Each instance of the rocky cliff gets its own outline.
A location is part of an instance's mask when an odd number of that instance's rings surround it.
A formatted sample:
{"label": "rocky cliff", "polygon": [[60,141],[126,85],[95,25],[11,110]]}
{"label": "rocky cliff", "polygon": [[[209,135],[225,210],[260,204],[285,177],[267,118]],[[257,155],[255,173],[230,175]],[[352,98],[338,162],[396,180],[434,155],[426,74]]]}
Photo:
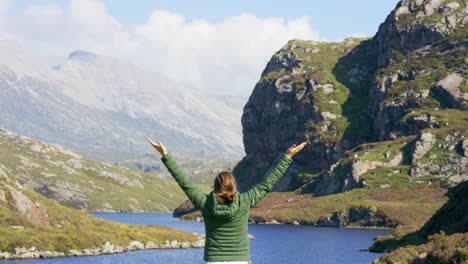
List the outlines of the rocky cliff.
{"label": "rocky cliff", "polygon": [[[295,162],[289,172],[294,175],[305,169],[319,171],[324,170],[343,156],[344,151],[360,143],[371,140],[370,126],[365,121],[369,119],[364,112],[368,101],[366,88],[371,84],[371,75],[375,67],[372,59],[366,55],[366,47],[370,41],[350,38],[341,43],[324,43],[295,40],[291,41],[273,56],[263,73],[261,79],[255,87],[244,109],[242,120],[246,156],[236,167],[235,172],[240,178],[241,189],[258,182],[270,163],[278,154],[294,143],[305,141],[309,142],[305,149],[295,158]],[[277,190],[287,190],[295,187],[291,176],[287,175],[279,185]]]}
{"label": "rocky cliff", "polygon": [[[241,189],[245,189],[260,181],[274,158],[292,144],[307,141],[308,145],[296,158],[288,173],[277,186],[276,190],[294,190],[309,180],[300,175],[323,175],[324,171],[342,170],[344,161],[336,162],[341,158],[345,159],[348,151],[363,143],[384,141],[419,134],[421,130],[428,128],[446,128],[466,125],[468,98],[466,59],[468,42],[467,17],[468,12],[466,1],[420,0],[411,1],[403,0],[398,3],[372,39],[347,39],[340,43],[326,43],[296,40],[291,41],[271,58],[245,106],[242,118],[244,147],[247,154],[234,170],[239,180]],[[389,154],[385,161],[352,163],[348,171],[354,170],[354,175],[362,173],[361,167],[392,167],[399,164],[413,165],[411,175],[421,176],[437,170],[435,166],[431,169],[405,161],[401,161],[402,157]],[[325,181],[321,183],[320,195],[367,186],[365,182],[359,181],[351,172],[351,178],[341,177],[341,182],[327,183],[327,177],[321,176]],[[458,181],[465,179],[468,174],[463,164],[459,164]],[[447,142],[438,142],[438,145],[451,144],[451,138],[447,138]],[[384,155],[387,151],[382,149]]]}

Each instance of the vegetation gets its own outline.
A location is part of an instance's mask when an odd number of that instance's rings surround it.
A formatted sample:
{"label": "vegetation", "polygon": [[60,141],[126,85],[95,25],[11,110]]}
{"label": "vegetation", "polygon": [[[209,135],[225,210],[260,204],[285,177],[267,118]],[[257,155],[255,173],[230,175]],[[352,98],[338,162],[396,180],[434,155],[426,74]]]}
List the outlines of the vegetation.
{"label": "vegetation", "polygon": [[[412,176],[412,169],[421,163],[438,164],[438,159],[447,163],[448,157],[457,158],[463,158],[459,150],[450,146],[456,146],[463,139],[468,127],[453,127],[440,129],[429,129],[422,131],[435,135],[435,145],[415,163],[412,159],[415,141],[420,140],[417,136],[400,137],[394,140],[363,144],[347,152],[347,156],[341,159],[327,173],[311,170],[305,170],[298,173],[300,178],[307,182],[295,191],[287,192],[270,193],[251,212],[251,220],[257,222],[266,222],[274,220],[284,223],[320,224],[323,219],[339,216],[347,218],[343,226],[365,226],[400,227],[398,232],[406,233],[417,229],[434,214],[446,200],[444,196],[448,184],[445,176],[430,174],[418,177]],[[366,188],[355,188],[345,192],[324,195],[315,188],[311,188],[315,179],[326,176],[336,181],[321,180],[322,188],[328,189],[329,185],[342,184],[350,177],[352,165],[359,161],[371,161],[369,167],[356,177],[366,180]],[[181,215],[188,212],[191,214],[182,216],[182,219],[192,219],[201,216],[198,212],[189,211],[193,208],[186,205],[177,212]],[[373,211],[357,217],[352,218],[356,211]],[[401,159],[399,163],[383,166],[396,158]],[[450,142],[446,140],[447,136],[451,138]]]}
{"label": "vegetation", "polygon": [[147,212],[166,212],[173,209],[187,198],[175,182],[162,179],[154,175],[84,158],[58,146],[46,144],[30,138],[19,136],[4,130],[0,130],[0,163],[11,170],[13,174],[18,175],[18,180],[47,197],[58,201],[63,205],[88,211]]}
{"label": "vegetation", "polygon": [[[10,250],[17,247],[35,248],[40,251],[53,251],[68,254],[70,249],[80,250],[101,247],[107,240],[114,245],[127,246],[130,242],[135,240],[144,243],[151,241],[161,244],[166,240],[195,241],[196,237],[190,233],[166,227],[130,225],[112,222],[94,217],[79,210],[65,207],[54,201],[48,199],[39,194],[24,187],[17,183],[14,175],[4,168],[5,175],[0,174],[0,194],[4,192],[6,200],[0,197],[0,252]],[[40,224],[31,221],[29,217],[33,212],[25,213],[25,208],[20,209],[11,193],[14,189],[27,197],[24,201],[30,201],[38,207],[27,209],[40,210],[46,214],[48,220]],[[19,226],[22,228],[14,228]]]}
{"label": "vegetation", "polygon": [[[437,81],[441,80],[453,72],[461,73],[465,80],[464,84],[460,86],[462,90],[466,89],[466,78],[468,74],[466,67],[465,68],[466,49],[462,48],[459,39],[463,39],[467,37],[467,25],[463,27],[459,27],[451,36],[433,44],[433,48],[426,51],[418,50],[404,54],[398,51],[395,51],[393,60],[390,65],[377,71],[377,76],[390,76],[394,74],[398,75],[398,80],[392,83],[391,87],[386,90],[385,100],[381,103],[385,104],[406,103],[411,100],[413,107],[421,110],[434,111],[441,109],[454,107],[439,95],[438,91],[433,88]],[[422,97],[419,94],[424,91],[430,92],[428,97]]]}
{"label": "vegetation", "polygon": [[[364,227],[368,226],[395,227],[401,225],[422,225],[446,200],[444,196],[445,190],[434,187],[420,187],[418,188],[407,188],[402,190],[388,189],[355,189],[351,191],[337,194],[316,197],[309,194],[300,194],[296,192],[277,192],[269,193],[256,207],[251,210],[250,220],[257,222],[268,222],[274,220],[282,223],[291,224],[296,221],[302,224],[316,224],[325,217],[328,217],[338,212],[347,215],[353,209],[361,207],[369,208],[374,207],[376,211],[375,217],[366,221],[349,222],[349,226],[357,226]],[[198,211],[184,216],[180,219],[187,220],[194,219],[201,216]]]}
{"label": "vegetation", "polygon": [[391,253],[381,258],[377,263],[413,263],[418,260],[425,263],[463,263],[468,261],[468,223],[466,220],[468,216],[468,184],[468,180],[450,189],[448,193],[449,200],[430,218],[422,228],[415,232],[411,232],[408,228],[398,230],[387,237],[377,237],[370,249],[376,251],[385,251],[394,250]]}
{"label": "vegetation", "polygon": [[314,106],[310,110],[316,113],[330,113],[332,117],[332,122],[325,117],[318,121],[306,123],[304,135],[307,139],[313,138],[319,142],[331,142],[336,143],[344,138],[355,142],[370,136],[370,124],[363,119],[361,115],[368,105],[368,96],[365,87],[371,84],[371,74],[375,69],[375,58],[368,56],[365,52],[368,41],[364,39],[348,38],[342,43],[329,43],[295,40],[289,41],[287,45],[275,54],[272,60],[284,58],[292,58],[299,63],[290,69],[285,67],[277,69],[265,74],[260,81],[273,82],[286,75],[291,75],[293,79],[293,86],[296,93],[303,93],[304,89],[310,88],[309,81],[313,80],[319,88],[309,92],[300,100],[300,104]]}

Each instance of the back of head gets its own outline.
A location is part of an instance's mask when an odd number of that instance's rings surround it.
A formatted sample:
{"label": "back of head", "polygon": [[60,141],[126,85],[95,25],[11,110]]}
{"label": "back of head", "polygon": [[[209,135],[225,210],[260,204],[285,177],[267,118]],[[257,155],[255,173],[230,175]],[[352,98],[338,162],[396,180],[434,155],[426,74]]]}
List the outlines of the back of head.
{"label": "back of head", "polygon": [[235,178],[230,172],[224,171],[219,173],[215,179],[214,186],[214,191],[218,199],[222,202],[226,203],[230,203],[234,202],[237,198],[237,183]]}

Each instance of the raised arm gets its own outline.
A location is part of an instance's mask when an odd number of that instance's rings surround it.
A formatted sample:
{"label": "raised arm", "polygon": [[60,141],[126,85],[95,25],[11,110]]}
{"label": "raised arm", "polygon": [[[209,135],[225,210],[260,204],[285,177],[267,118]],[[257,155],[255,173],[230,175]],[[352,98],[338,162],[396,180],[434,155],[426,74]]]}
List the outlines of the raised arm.
{"label": "raised arm", "polygon": [[250,206],[252,207],[256,205],[274,186],[281,178],[284,174],[292,162],[292,157],[300,151],[307,143],[305,142],[298,146],[294,145],[289,148],[287,152],[283,154],[279,160],[276,163],[271,171],[265,176],[261,182],[256,185],[244,194],[250,202]]}
{"label": "raised arm", "polygon": [[167,150],[162,143],[158,141],[158,145],[149,139],[150,143],[160,152],[162,156],[161,159],[164,164],[173,177],[181,188],[185,193],[197,209],[201,210],[206,202],[207,196],[202,191],[188,176],[178,165],[174,158],[172,157],[171,153],[168,153]]}

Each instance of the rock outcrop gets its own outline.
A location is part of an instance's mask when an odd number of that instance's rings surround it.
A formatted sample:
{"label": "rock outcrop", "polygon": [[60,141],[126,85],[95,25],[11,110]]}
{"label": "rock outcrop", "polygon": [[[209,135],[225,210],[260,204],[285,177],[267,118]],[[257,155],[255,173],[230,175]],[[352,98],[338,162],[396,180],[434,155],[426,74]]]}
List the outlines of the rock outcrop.
{"label": "rock outcrop", "polygon": [[[365,58],[366,40],[349,38],[340,43],[326,43],[307,41],[292,40],[272,57],[262,75],[261,79],[256,85],[244,109],[242,119],[244,142],[246,155],[233,172],[239,176],[241,190],[256,183],[261,179],[274,159],[280,152],[284,152],[290,145],[304,141],[310,142],[295,158],[296,162],[289,171],[296,172],[304,168],[325,169],[342,157],[345,150],[368,140],[369,131],[362,124],[365,119],[360,110],[364,110],[366,93],[358,88],[368,83],[374,66],[371,59]],[[277,190],[297,189],[291,176],[287,175],[277,186]],[[350,128],[359,128],[360,131],[351,132]]]}
{"label": "rock outcrop", "polygon": [[[468,94],[466,79],[467,73],[465,65],[466,49],[468,45],[467,33],[468,9],[465,1],[421,0],[403,0],[398,3],[397,7],[380,27],[378,32],[370,43],[368,51],[377,57],[379,68],[376,73],[374,83],[369,89],[370,103],[369,112],[374,122],[374,140],[387,140],[412,133],[421,128],[422,120],[418,120],[414,123],[408,122],[401,127],[401,118],[410,111],[419,108],[430,110],[437,110],[446,107],[467,110]],[[422,128],[432,127],[430,120]]]}
{"label": "rock outcrop", "polygon": [[378,64],[382,66],[387,65],[394,57],[394,52],[397,51],[407,53],[424,47],[448,36],[456,30],[463,27],[468,21],[466,17],[467,11],[465,3],[460,4],[456,1],[434,0],[402,0],[380,26],[378,32],[374,37],[370,46],[369,52],[374,53],[378,58]]}

